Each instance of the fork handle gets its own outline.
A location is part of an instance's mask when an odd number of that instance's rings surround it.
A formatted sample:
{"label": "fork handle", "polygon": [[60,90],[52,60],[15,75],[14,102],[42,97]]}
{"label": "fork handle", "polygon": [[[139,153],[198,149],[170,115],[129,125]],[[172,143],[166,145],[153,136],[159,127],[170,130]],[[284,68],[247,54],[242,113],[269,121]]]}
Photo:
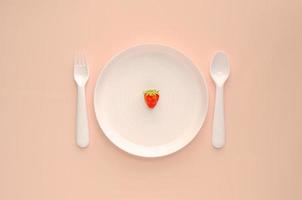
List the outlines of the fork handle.
{"label": "fork handle", "polygon": [[217,85],[216,84],[216,88],[215,107],[213,123],[212,143],[212,145],[216,148],[221,148],[224,146],[225,142],[225,132],[224,119],[223,92],[223,86]]}
{"label": "fork handle", "polygon": [[77,104],[76,123],[76,142],[78,146],[82,148],[86,148],[88,146],[89,142],[89,134],[88,121],[86,104],[85,87],[86,86],[78,86],[77,97]]}

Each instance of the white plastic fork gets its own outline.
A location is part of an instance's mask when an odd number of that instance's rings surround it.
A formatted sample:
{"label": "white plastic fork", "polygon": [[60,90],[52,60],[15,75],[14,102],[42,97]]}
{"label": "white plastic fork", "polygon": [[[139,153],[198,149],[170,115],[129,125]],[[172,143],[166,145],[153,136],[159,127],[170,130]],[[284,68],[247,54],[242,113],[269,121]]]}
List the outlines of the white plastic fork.
{"label": "white plastic fork", "polygon": [[86,103],[85,86],[87,82],[89,77],[89,73],[85,55],[84,57],[82,54],[81,56],[76,57],[74,61],[74,77],[75,81],[77,84],[77,103],[76,124],[76,142],[78,146],[82,148],[86,148],[88,146],[89,142],[89,134],[88,121]]}

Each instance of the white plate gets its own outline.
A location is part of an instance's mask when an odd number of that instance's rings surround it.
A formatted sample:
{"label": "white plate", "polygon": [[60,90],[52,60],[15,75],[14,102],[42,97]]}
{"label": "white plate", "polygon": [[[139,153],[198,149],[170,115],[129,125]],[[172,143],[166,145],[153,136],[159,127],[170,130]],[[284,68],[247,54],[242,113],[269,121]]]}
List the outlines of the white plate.
{"label": "white plate", "polygon": [[[125,50],[115,56],[108,62],[99,76],[96,85],[94,97],[94,104],[96,116],[99,124],[104,133],[109,139],[112,142],[121,149],[131,154],[146,157],[157,157],[167,155],[177,151],[187,145],[198,133],[203,123],[206,116],[208,104],[208,93],[206,83],[199,71],[189,59],[179,52],[167,46],[149,44],[136,46]],[[160,90],[160,97],[158,103],[154,109],[150,110],[144,102],[143,91],[149,89],[155,89]]]}

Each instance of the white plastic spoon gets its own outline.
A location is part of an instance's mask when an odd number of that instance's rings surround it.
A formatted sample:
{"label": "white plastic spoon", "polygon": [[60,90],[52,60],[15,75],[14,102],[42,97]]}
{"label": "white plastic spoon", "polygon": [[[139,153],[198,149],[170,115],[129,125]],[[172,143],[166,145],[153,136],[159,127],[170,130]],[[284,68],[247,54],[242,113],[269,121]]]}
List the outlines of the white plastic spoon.
{"label": "white plastic spoon", "polygon": [[230,68],[229,66],[228,59],[225,53],[221,52],[217,52],[214,56],[210,70],[211,76],[214,81],[216,85],[215,110],[214,115],[213,126],[212,141],[212,145],[216,148],[221,148],[224,146],[225,142],[225,131],[224,120],[223,91],[223,87],[225,82],[229,76],[230,72]]}

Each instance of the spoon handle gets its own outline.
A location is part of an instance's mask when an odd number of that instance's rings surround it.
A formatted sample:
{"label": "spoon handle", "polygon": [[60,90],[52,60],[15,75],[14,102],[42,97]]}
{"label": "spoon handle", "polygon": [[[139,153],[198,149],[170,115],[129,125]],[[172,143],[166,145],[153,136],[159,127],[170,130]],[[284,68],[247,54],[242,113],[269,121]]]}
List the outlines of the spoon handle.
{"label": "spoon handle", "polygon": [[217,85],[216,84],[216,88],[215,107],[214,115],[213,126],[212,141],[212,145],[216,148],[221,148],[224,146],[225,142],[225,134],[224,119],[223,92],[223,86]]}

